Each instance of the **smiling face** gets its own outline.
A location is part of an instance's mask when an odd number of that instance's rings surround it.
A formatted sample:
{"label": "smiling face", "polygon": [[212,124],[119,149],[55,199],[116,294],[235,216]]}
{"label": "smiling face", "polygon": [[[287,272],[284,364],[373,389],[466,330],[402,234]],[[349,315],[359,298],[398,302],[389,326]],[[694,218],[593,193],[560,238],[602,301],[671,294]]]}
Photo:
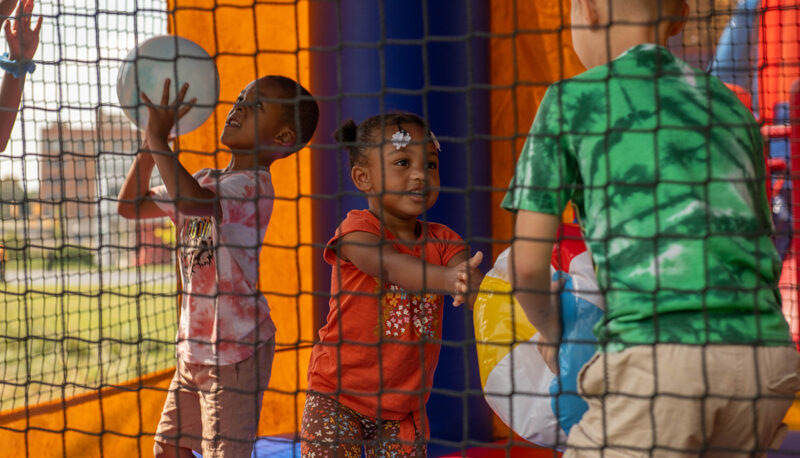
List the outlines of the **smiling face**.
{"label": "smiling face", "polygon": [[274,147],[290,148],[295,144],[295,134],[290,124],[285,121],[284,106],[277,101],[285,98],[281,92],[280,88],[276,83],[265,77],[252,82],[242,91],[228,114],[220,139],[221,143],[230,148],[234,154],[241,153],[247,153],[251,154],[255,151],[260,155],[274,156],[273,160],[285,156],[287,152]]}
{"label": "smiling face", "polygon": [[353,181],[360,190],[374,196],[369,196],[370,209],[377,214],[382,210],[386,216],[401,219],[415,219],[433,206],[438,197],[440,183],[439,170],[439,154],[436,146],[422,126],[414,124],[406,124],[401,127],[410,135],[410,141],[398,148],[393,141],[397,142],[404,135],[396,125],[386,125],[385,136],[380,146],[368,148],[366,164],[354,166],[352,170]]}

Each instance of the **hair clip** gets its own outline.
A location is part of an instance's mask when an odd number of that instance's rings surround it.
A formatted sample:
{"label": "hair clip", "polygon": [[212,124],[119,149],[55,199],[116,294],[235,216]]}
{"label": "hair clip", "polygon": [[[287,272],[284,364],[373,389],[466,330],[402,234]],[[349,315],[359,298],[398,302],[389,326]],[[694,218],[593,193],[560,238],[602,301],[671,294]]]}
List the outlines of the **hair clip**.
{"label": "hair clip", "polygon": [[409,132],[402,128],[401,128],[391,136],[391,140],[395,148],[398,150],[407,146],[411,141],[411,136]]}
{"label": "hair clip", "polygon": [[441,146],[439,142],[436,137],[432,131],[429,131],[430,136],[433,143],[435,147],[438,152],[441,152]]}

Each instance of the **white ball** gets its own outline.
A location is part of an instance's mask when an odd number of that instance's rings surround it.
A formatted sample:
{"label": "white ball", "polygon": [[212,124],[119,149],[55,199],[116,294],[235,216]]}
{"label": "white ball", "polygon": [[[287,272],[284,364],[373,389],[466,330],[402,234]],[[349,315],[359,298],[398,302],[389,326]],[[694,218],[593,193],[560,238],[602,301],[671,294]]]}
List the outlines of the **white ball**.
{"label": "white ball", "polygon": [[128,119],[140,128],[145,128],[147,124],[148,112],[139,95],[143,91],[155,104],[160,102],[165,78],[171,78],[170,95],[170,102],[175,99],[179,88],[185,83],[190,83],[184,101],[189,101],[196,96],[197,100],[192,109],[178,121],[172,131],[172,135],[180,135],[190,132],[204,123],[214,111],[218,102],[220,89],[219,76],[215,63],[205,50],[195,43],[185,38],[172,35],[164,35],[149,39],[130,51],[120,68],[117,81],[117,94],[120,105]]}

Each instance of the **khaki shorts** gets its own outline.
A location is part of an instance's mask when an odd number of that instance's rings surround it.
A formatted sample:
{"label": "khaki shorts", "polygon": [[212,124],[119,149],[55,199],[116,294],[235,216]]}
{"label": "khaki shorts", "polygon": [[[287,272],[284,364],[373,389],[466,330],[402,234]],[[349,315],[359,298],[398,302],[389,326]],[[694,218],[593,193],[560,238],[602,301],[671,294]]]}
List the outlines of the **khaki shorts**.
{"label": "khaki shorts", "polygon": [[274,338],[260,347],[252,357],[233,365],[210,366],[187,363],[179,359],[155,436],[157,442],[202,452],[203,458],[220,457],[250,457],[258,426],[263,394],[268,385],[275,348]]}
{"label": "khaki shorts", "polygon": [[766,456],[766,449],[779,447],[786,433],[786,427],[782,421],[800,386],[800,357],[794,347],[700,346],[662,344],[654,346],[637,346],[618,353],[596,354],[581,370],[578,380],[580,393],[589,404],[589,409],[578,424],[571,429],[564,458],[587,457],[709,457]]}

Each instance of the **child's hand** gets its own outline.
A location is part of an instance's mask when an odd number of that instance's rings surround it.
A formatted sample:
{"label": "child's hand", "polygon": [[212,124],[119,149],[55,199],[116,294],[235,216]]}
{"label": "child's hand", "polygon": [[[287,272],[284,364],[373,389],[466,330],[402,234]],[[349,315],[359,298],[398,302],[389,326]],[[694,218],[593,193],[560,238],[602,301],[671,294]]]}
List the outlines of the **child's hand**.
{"label": "child's hand", "polygon": [[458,306],[465,302],[470,309],[472,308],[476,299],[484,274],[478,268],[484,255],[479,250],[472,258],[455,266],[456,272],[456,294],[454,298],[453,306]]}
{"label": "child's hand", "polygon": [[191,109],[197,98],[193,98],[185,104],[183,102],[189,87],[189,83],[184,83],[175,99],[170,104],[169,97],[171,80],[167,78],[164,83],[160,104],[155,105],[143,91],[140,96],[148,109],[148,120],[145,132],[148,143],[153,146],[168,142],[170,132],[177,120],[181,118]]}
{"label": "child's hand", "polygon": [[540,333],[539,339],[537,343],[537,348],[544,361],[547,366],[555,375],[559,375],[558,357],[559,345],[559,341],[551,341],[542,334]]}
{"label": "child's hand", "polygon": [[[35,54],[39,43],[39,33],[42,23],[43,18],[40,16],[35,27],[31,30],[31,19],[34,2],[33,0],[20,0],[15,13],[14,19],[6,21],[4,27],[6,37],[9,49],[9,59],[16,61],[20,61],[31,60]],[[3,6],[5,0],[0,5],[0,10]]]}
{"label": "child's hand", "polygon": [[[558,354],[562,333],[561,321],[559,312],[558,326],[554,329],[539,330],[539,339],[537,343],[537,348],[545,363],[552,372],[557,375],[559,374]],[[560,309],[560,293],[564,290],[565,281],[564,277],[552,282],[550,287],[551,295],[551,300],[559,311]]]}

